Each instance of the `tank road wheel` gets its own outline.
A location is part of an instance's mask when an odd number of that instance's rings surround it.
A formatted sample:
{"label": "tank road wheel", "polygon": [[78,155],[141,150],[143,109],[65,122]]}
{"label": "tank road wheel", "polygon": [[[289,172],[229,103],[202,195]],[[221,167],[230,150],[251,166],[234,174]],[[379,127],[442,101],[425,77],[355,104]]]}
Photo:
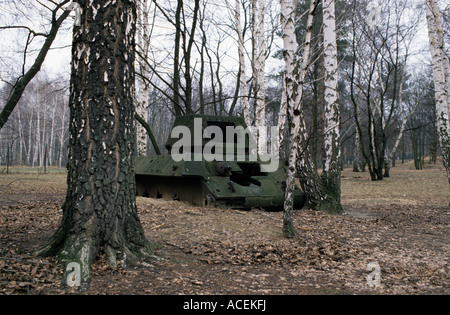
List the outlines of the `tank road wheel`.
{"label": "tank road wheel", "polygon": [[207,194],[206,197],[205,202],[205,206],[215,206],[215,197],[211,194]]}

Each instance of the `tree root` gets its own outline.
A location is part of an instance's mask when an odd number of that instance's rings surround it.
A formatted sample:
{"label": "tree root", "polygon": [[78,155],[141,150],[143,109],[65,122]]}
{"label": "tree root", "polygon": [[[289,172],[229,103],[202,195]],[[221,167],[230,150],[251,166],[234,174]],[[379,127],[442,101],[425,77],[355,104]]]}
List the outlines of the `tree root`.
{"label": "tree root", "polygon": [[116,233],[112,241],[113,245],[93,235],[86,235],[89,228],[81,233],[70,233],[64,232],[64,228],[60,228],[46,245],[35,253],[40,256],[54,256],[58,262],[64,269],[61,285],[65,287],[77,287],[80,292],[85,292],[89,289],[91,280],[91,266],[98,258],[101,254],[105,254],[106,262],[113,268],[141,267],[150,268],[154,268],[154,265],[149,262],[154,261],[160,260],[153,252],[156,247],[155,244],[145,239],[140,239],[138,244],[128,241],[123,237],[117,237],[122,233]]}

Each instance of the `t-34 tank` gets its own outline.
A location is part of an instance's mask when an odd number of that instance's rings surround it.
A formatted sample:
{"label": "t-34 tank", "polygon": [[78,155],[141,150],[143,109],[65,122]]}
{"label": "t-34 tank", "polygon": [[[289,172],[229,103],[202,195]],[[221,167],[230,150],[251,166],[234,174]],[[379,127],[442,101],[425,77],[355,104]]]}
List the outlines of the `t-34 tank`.
{"label": "t-34 tank", "polygon": [[[183,201],[200,206],[223,206],[241,209],[260,208],[268,210],[281,210],[284,203],[285,177],[286,167],[272,154],[259,155],[255,153],[255,144],[252,134],[241,117],[230,117],[197,115],[177,116],[174,122],[170,136],[166,144],[169,155],[141,156],[136,158],[136,175],[137,195],[148,197]],[[302,207],[305,200],[302,192],[297,186],[294,196],[294,207],[298,209]]]}

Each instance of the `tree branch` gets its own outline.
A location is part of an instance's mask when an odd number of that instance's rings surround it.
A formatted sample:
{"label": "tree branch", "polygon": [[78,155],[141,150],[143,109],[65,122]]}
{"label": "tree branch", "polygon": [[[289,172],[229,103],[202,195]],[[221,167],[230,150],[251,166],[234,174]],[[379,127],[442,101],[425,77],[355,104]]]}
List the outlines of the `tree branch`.
{"label": "tree branch", "polygon": [[71,11],[64,11],[59,18],[56,19],[56,13],[61,7],[63,5],[69,2],[69,0],[64,1],[53,11],[53,15],[50,32],[46,35],[46,39],[34,63],[26,73],[17,80],[10,95],[7,100],[6,104],[0,114],[0,131],[8,120],[15,107],[19,101],[25,89],[28,84],[40,70],[49,50],[55,39],[58,31],[61,25],[64,21],[69,15]]}

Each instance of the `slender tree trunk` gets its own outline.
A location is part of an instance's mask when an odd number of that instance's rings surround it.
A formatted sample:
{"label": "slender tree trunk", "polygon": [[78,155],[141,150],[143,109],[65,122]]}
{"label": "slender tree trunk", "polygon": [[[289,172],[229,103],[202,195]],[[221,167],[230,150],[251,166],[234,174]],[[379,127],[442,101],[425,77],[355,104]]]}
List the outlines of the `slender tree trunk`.
{"label": "slender tree trunk", "polygon": [[405,137],[402,137],[402,164],[406,163],[405,162],[406,152],[406,148]]}
{"label": "slender tree trunk", "polygon": [[27,157],[26,162],[29,167],[32,161],[31,160],[32,149],[31,151],[32,145],[32,133],[34,129],[33,128],[33,113],[34,109],[32,107],[31,109],[31,113],[29,113],[28,132],[28,140]]}
{"label": "slender tree trunk", "polygon": [[250,21],[252,50],[251,57],[252,78],[251,83],[250,94],[253,100],[252,104],[251,117],[254,123],[256,117],[255,112],[256,106],[258,86],[257,65],[257,47],[258,49],[257,40],[257,6],[258,0],[250,0]]}
{"label": "slender tree trunk", "polygon": [[[405,77],[405,71],[404,66],[401,71],[400,80],[398,103],[400,107],[401,112],[402,124],[400,128],[400,130],[393,147],[389,153],[390,154],[386,154],[385,165],[385,170],[384,177],[390,177],[390,170],[392,162],[401,139],[403,135],[404,129],[409,118],[413,112],[415,108],[415,106],[407,117],[404,116],[402,106],[402,100],[403,88]],[[406,65],[407,56],[405,58],[405,63]]]}
{"label": "slender tree trunk", "polygon": [[41,140],[40,122],[41,112],[41,103],[42,101],[41,94],[39,86],[36,91],[36,105],[37,109],[36,116],[36,123],[35,136],[36,134],[35,142],[35,146],[32,166],[34,167],[37,162],[38,162]]}
{"label": "slender tree trunk", "polygon": [[50,148],[50,152],[48,153],[48,157],[49,165],[53,165],[54,157],[54,149],[53,151],[54,144],[55,124],[56,126],[55,117],[55,116],[57,105],[55,101],[55,99],[53,99],[53,105],[51,119],[50,141],[49,148]]}
{"label": "slender tree trunk", "polygon": [[289,151],[288,138],[287,136],[289,133],[287,121],[287,108],[286,85],[286,79],[284,75],[283,82],[283,89],[281,98],[280,107],[278,118],[279,136],[279,154],[280,160],[284,163],[288,160],[287,153]]}
{"label": "slender tree trunk", "polygon": [[265,94],[266,90],[265,85],[265,50],[264,27],[265,4],[263,0],[256,0],[251,3],[257,7],[253,9],[255,15],[257,13],[257,19],[255,16],[254,34],[255,38],[254,38],[256,49],[254,49],[255,57],[255,83],[256,92],[255,121],[255,127],[257,128],[258,138],[258,152],[263,155],[267,144],[266,114],[265,101]]}
{"label": "slender tree trunk", "polygon": [[325,153],[322,177],[322,183],[325,190],[324,196],[319,205],[319,210],[336,213],[342,213],[341,196],[341,167],[340,162],[341,158],[340,145],[340,117],[339,106],[337,100],[337,88],[338,76],[336,32],[335,17],[335,5],[334,0],[323,0],[323,4],[324,48],[324,65],[325,75],[324,79],[325,93],[324,98],[325,102],[324,119],[324,138]]}
{"label": "slender tree trunk", "polygon": [[183,0],[177,0],[177,7],[175,17],[175,25],[176,29],[174,54],[173,79],[173,96],[174,110],[176,115],[178,116],[182,114],[179,93],[180,71],[180,57],[181,35],[181,12],[183,5]]}
{"label": "slender tree trunk", "polygon": [[63,150],[65,141],[64,137],[65,133],[65,129],[66,111],[65,109],[62,109],[61,126],[60,134],[59,153],[59,168],[62,168]]}
{"label": "slender tree trunk", "polygon": [[240,1],[236,0],[235,3],[235,16],[236,30],[238,38],[238,48],[240,76],[240,93],[242,100],[243,113],[244,119],[247,125],[251,126],[250,112],[248,95],[247,82],[246,68],[245,55],[244,40],[244,36],[241,24]]}
{"label": "slender tree trunk", "polygon": [[[296,163],[299,180],[302,189],[306,196],[306,206],[312,209],[316,209],[323,198],[323,191],[320,177],[319,176],[314,167],[308,148],[311,140],[306,127],[306,122],[304,114],[304,110],[301,105],[302,101],[304,83],[307,71],[310,64],[310,56],[312,29],[316,10],[320,1],[310,1],[309,13],[306,26],[305,39],[303,45],[303,50],[302,59],[300,65],[300,69],[297,74],[298,90],[298,96],[296,100],[296,107],[288,111],[291,117],[299,116],[299,128],[292,132],[298,132],[298,138],[300,142],[298,149],[298,155]],[[292,122],[292,117],[288,119]],[[291,138],[290,142],[294,142]]]}
{"label": "slender tree trunk", "polygon": [[[286,102],[288,108],[288,116],[291,110],[296,107],[296,101],[298,90],[298,83],[295,76],[295,70],[297,63],[297,59],[296,55],[298,47],[295,35],[295,15],[296,7],[293,0],[280,0],[281,8],[281,19],[283,34],[284,51],[283,52],[286,66],[285,75]],[[299,114],[293,117],[290,136],[291,144],[291,149],[289,155],[289,163],[287,173],[286,187],[284,207],[283,232],[285,236],[291,238],[295,236],[295,231],[293,225],[293,194],[295,187],[295,175],[299,141],[298,136],[298,131],[300,123]]]}
{"label": "slender tree trunk", "polygon": [[[192,77],[191,68],[192,48],[195,38],[195,32],[197,27],[198,17],[199,12],[200,0],[195,0],[194,3],[195,3],[191,27],[190,32],[187,32],[186,27],[183,33],[183,48],[184,56],[183,56],[185,67],[184,75],[185,81],[185,102],[186,114],[193,114],[193,107],[192,100],[193,94]],[[186,41],[186,33],[189,33],[189,37]]]}
{"label": "slender tree trunk", "polygon": [[[45,148],[47,145],[47,135],[46,131],[47,123],[47,114],[44,108],[43,118],[42,137],[40,148],[39,161],[39,166],[42,168],[45,162],[44,159],[44,154]],[[47,95],[47,90],[46,93]]]}
{"label": "slender tree trunk", "polygon": [[368,98],[366,103],[367,105],[368,121],[367,132],[369,140],[369,151],[368,155],[367,162],[368,167],[372,182],[378,180],[378,175],[379,161],[377,155],[377,148],[375,123],[374,112],[372,108],[370,103],[370,99]]}
{"label": "slender tree trunk", "polygon": [[19,165],[22,166],[23,158],[23,146],[24,142],[23,135],[23,128],[21,118],[21,112],[19,108],[17,111],[18,121],[18,125],[19,131],[18,129],[19,137]]}
{"label": "slender tree trunk", "polygon": [[[138,21],[137,37],[137,43],[141,53],[136,57],[141,76],[147,78],[138,80],[138,91],[136,109],[136,113],[146,122],[148,118],[149,96],[149,84],[146,79],[149,79],[150,70],[147,61],[142,59],[148,57],[150,42],[150,38],[148,28],[150,24],[149,21],[149,4],[142,0],[138,0],[137,3],[137,15]],[[139,123],[136,128],[137,138],[137,155],[147,155],[147,134],[145,128]]]}
{"label": "slender tree trunk", "polygon": [[206,40],[204,36],[202,36],[202,40],[200,52],[200,59],[201,65],[200,63],[199,82],[199,110],[200,114],[204,114],[205,109],[204,88],[203,84],[204,84],[205,63],[204,52],[206,48]]}
{"label": "slender tree trunk", "polygon": [[436,121],[440,144],[443,155],[443,163],[447,173],[449,183],[450,185],[450,119],[450,66],[449,59],[446,53],[444,40],[442,16],[437,5],[435,0],[425,0],[426,13],[428,24],[428,30],[431,56],[432,58],[433,76],[434,80],[436,105]]}
{"label": "slender tree trunk", "polygon": [[[37,254],[56,256],[63,264],[76,263],[80,265],[81,289],[88,289],[90,281],[90,268],[100,251],[104,252],[109,263],[114,267],[119,263],[129,265],[142,262],[143,257],[151,257],[152,250],[151,243],[146,239],[137,214],[135,195],[134,162],[136,138],[133,101],[135,49],[134,37],[135,33],[136,13],[135,1],[80,0],[82,25],[74,28],[70,102],[70,129],[67,193],[63,208],[63,218],[58,230],[47,244]],[[66,283],[70,270],[64,273],[63,283]]]}
{"label": "slender tree trunk", "polygon": [[356,129],[355,136],[355,140],[353,152],[353,172],[359,172],[360,160],[360,145],[359,134],[357,128]]}
{"label": "slender tree trunk", "polygon": [[303,157],[299,160],[300,148],[305,145],[306,131],[304,123],[303,110],[301,106],[303,91],[304,80],[309,63],[309,60],[312,26],[315,8],[318,2],[312,0],[309,10],[304,46],[300,68],[297,72],[299,64],[298,55],[298,45],[295,32],[295,16],[296,6],[294,0],[280,0],[281,8],[281,19],[283,34],[283,39],[285,66],[286,96],[288,119],[290,126],[290,135],[289,139],[290,145],[286,183],[284,208],[283,231],[286,237],[291,238],[295,236],[295,231],[293,225],[293,195],[295,188],[295,176],[298,165],[304,168],[300,180],[302,187],[307,189],[306,193],[308,198],[316,196],[310,190],[315,188],[315,181],[311,181],[309,177],[311,166],[307,157]]}
{"label": "slender tree trunk", "polygon": [[223,97],[224,93],[223,85],[221,77],[221,71],[222,65],[220,53],[220,46],[221,40],[217,45],[216,50],[214,54],[216,58],[216,66],[215,75],[216,81],[218,85],[218,91],[217,100],[215,106],[218,102],[219,106],[219,110],[218,115],[223,115],[225,112],[224,101]]}

